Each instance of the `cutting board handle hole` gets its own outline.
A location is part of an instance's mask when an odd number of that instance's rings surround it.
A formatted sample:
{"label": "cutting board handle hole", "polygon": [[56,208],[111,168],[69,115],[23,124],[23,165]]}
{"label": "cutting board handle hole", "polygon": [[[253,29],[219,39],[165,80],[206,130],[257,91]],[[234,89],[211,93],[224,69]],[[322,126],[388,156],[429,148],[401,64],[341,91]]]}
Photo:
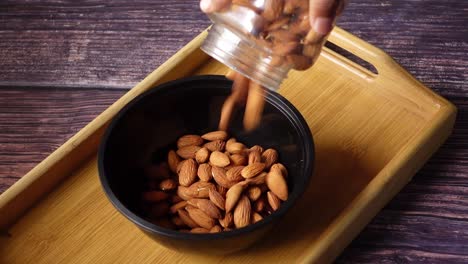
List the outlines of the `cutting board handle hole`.
{"label": "cutting board handle hole", "polygon": [[329,41],[328,40],[325,44],[326,47],[338,54],[342,56],[360,66],[373,73],[377,75],[378,73],[377,69],[372,64],[365,60],[348,51],[333,43]]}

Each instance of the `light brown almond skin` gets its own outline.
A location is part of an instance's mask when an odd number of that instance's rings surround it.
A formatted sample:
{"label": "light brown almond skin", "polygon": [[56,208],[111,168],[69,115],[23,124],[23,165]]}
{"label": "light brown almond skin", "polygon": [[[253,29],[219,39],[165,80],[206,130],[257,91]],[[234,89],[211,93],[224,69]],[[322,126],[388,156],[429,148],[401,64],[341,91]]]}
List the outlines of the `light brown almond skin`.
{"label": "light brown almond skin", "polygon": [[205,164],[200,164],[198,168],[197,174],[201,181],[205,182],[209,182],[212,178],[212,176],[211,165],[204,163]]}
{"label": "light brown almond skin", "polygon": [[215,189],[219,192],[217,193],[220,193],[224,198],[226,194],[228,190],[229,189],[220,185],[219,185],[215,187],[217,188]]}
{"label": "light brown almond skin", "polygon": [[202,134],[202,138],[209,141],[222,140],[224,141],[225,140],[229,137],[228,136],[227,132],[219,130],[220,131],[214,131],[207,133],[203,135]]}
{"label": "light brown almond skin", "polygon": [[275,163],[277,164],[273,164],[270,170],[280,169],[278,170],[280,170],[282,174],[285,178],[286,180],[288,177],[288,172],[286,168],[283,164],[279,163]]}
{"label": "light brown almond skin", "polygon": [[177,142],[177,146],[179,149],[188,146],[199,146],[203,144],[203,138],[198,135],[185,135],[181,137],[180,137]]}
{"label": "light brown almond skin", "polygon": [[243,180],[245,179],[241,176],[241,172],[245,166],[235,166],[228,170],[227,169],[226,176],[229,181],[235,182],[238,182]]}
{"label": "light brown almond skin", "polygon": [[197,227],[192,229],[191,228],[190,233],[210,233],[210,230],[209,230],[205,228],[199,227]]}
{"label": "light brown almond skin", "polygon": [[220,152],[224,151],[225,147],[225,141],[219,140],[214,140],[216,141],[212,141],[205,144],[204,147],[211,151],[220,151]]}
{"label": "light brown almond skin", "polygon": [[188,204],[192,205],[197,207],[205,213],[212,218],[218,219],[221,218],[221,213],[214,203],[207,199],[202,199],[197,198],[193,199],[189,199]]}
{"label": "light brown almond skin", "polygon": [[241,175],[245,178],[247,179],[252,178],[256,176],[262,172],[265,168],[265,164],[263,163],[254,163],[248,165],[241,171]]}
{"label": "light brown almond skin", "polygon": [[257,186],[252,186],[247,189],[247,195],[252,202],[254,202],[259,199],[260,195],[261,197],[262,192],[261,188]]}
{"label": "light brown almond skin", "polygon": [[225,206],[226,212],[229,212],[234,208],[241,197],[243,191],[245,187],[245,184],[243,183],[238,183],[229,188],[229,189],[226,194],[226,202]]}
{"label": "light brown almond skin", "polygon": [[243,166],[247,165],[247,159],[244,155],[240,154],[234,154],[230,156],[231,164],[235,166]]}
{"label": "light brown almond skin", "polygon": [[265,167],[266,169],[270,169],[271,166],[278,161],[278,153],[275,149],[271,149],[271,148],[264,151],[261,156],[262,162],[265,163]]}
{"label": "light brown almond skin", "polygon": [[212,166],[212,176],[216,183],[223,187],[228,188],[235,184],[235,183],[228,180],[226,174],[225,170],[223,168],[215,167],[217,166]]}
{"label": "light brown almond skin", "polygon": [[187,206],[187,201],[181,201],[175,204],[170,207],[170,212],[173,214],[177,213],[178,210],[185,208],[186,204]]}
{"label": "light brown almond skin", "polygon": [[226,213],[224,218],[220,219],[219,221],[220,225],[224,228],[227,228],[231,226],[233,222],[233,215],[230,211],[229,213]]}
{"label": "light brown almond skin", "polygon": [[200,209],[194,208],[188,209],[189,208],[186,209],[191,219],[201,227],[208,229],[208,230],[212,228],[215,224],[215,220],[208,215]]}
{"label": "light brown almond skin", "polygon": [[204,147],[200,149],[195,153],[195,159],[199,164],[204,163],[208,161],[210,155],[210,151],[206,148]]}
{"label": "light brown almond skin", "polygon": [[177,184],[173,179],[166,179],[162,181],[161,181],[159,185],[159,188],[164,191],[170,191],[176,189],[178,185]]}
{"label": "light brown almond skin", "polygon": [[263,172],[259,174],[259,175],[252,178],[246,179],[246,182],[250,185],[260,185],[265,183],[267,174],[266,172]]}
{"label": "light brown almond skin", "polygon": [[217,233],[222,231],[222,229],[219,225],[215,225],[214,227],[210,229],[210,233]]}
{"label": "light brown almond skin", "polygon": [[234,224],[237,228],[241,228],[246,226],[250,224],[251,216],[252,213],[250,200],[249,200],[247,196],[243,195],[239,200],[236,207],[233,212]]}
{"label": "light brown almond skin", "polygon": [[200,181],[193,184],[188,188],[190,196],[193,198],[208,198],[209,196],[209,190],[214,190],[217,188],[216,187],[213,183],[209,182],[204,182]]}
{"label": "light brown almond skin", "polygon": [[185,159],[194,159],[197,151],[200,149],[201,149],[201,147],[192,145],[188,146],[186,146],[178,149],[176,153],[182,158]]}
{"label": "light brown almond skin", "polygon": [[178,215],[182,221],[183,223],[184,221],[185,225],[189,226],[191,228],[195,228],[200,226],[191,218],[186,210],[182,209],[181,209],[177,211],[178,213]]}
{"label": "light brown almond skin", "polygon": [[261,163],[262,161],[261,155],[259,151],[251,151],[249,154],[248,159],[248,163],[249,165],[255,163]]}
{"label": "light brown almond skin", "polygon": [[253,151],[257,151],[261,154],[264,150],[263,147],[262,147],[258,145],[254,145],[256,146],[253,146],[249,149],[251,153]]}
{"label": "light brown almond skin", "polygon": [[197,171],[198,169],[197,164],[194,159],[189,159],[185,161],[184,162],[181,167],[179,173],[179,184],[183,186],[188,186],[195,182],[195,181],[197,177]]}
{"label": "light brown almond skin", "polygon": [[170,169],[173,173],[177,173],[177,167],[180,161],[180,159],[179,157],[174,150],[170,150],[168,154],[168,165]]}
{"label": "light brown almond skin", "polygon": [[271,192],[272,192],[280,199],[284,201],[288,200],[288,188],[287,183],[281,172],[280,168],[276,168],[271,170],[270,171],[266,177],[266,183]]}
{"label": "light brown almond skin", "polygon": [[219,151],[215,151],[211,153],[209,160],[212,165],[219,167],[225,167],[229,165],[230,164],[230,160],[228,156],[226,154]]}
{"label": "light brown almond skin", "polygon": [[259,213],[255,212],[252,214],[252,223],[256,223],[262,220],[263,218]]}
{"label": "light brown almond skin", "polygon": [[157,202],[165,200],[169,197],[169,194],[166,193],[162,191],[147,191],[149,192],[144,192],[142,195],[142,199],[149,202]]}
{"label": "light brown almond skin", "polygon": [[280,207],[281,202],[279,198],[273,193],[270,190],[268,193],[267,191],[267,196],[268,202],[271,208],[275,211]]}
{"label": "light brown almond skin", "polygon": [[244,144],[237,142],[233,142],[231,143],[226,145],[226,149],[229,153],[234,154],[240,154],[244,152],[245,148],[246,148]]}
{"label": "light brown almond skin", "polygon": [[219,209],[224,210],[225,210],[225,200],[221,194],[215,190],[209,190],[209,198]]}
{"label": "light brown almond skin", "polygon": [[184,200],[188,200],[194,197],[191,196],[192,193],[188,187],[180,186],[178,186],[177,192],[177,196]]}

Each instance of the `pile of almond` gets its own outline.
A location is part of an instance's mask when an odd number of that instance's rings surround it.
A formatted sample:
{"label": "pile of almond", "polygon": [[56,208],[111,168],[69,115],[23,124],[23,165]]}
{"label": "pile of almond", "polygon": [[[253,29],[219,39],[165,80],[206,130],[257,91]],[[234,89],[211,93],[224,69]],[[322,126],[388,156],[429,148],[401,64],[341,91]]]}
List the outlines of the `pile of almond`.
{"label": "pile of almond", "polygon": [[288,199],[287,170],[278,160],[278,154],[276,150],[270,148],[265,150],[259,145],[248,148],[234,138],[230,138],[225,131],[216,131],[201,135],[186,135],[179,138],[177,142],[177,150],[170,150],[166,161],[156,165],[152,165],[145,169],[147,190],[142,193],[142,200],[147,219],[160,226],[185,232],[200,233],[213,233],[244,227],[262,220],[280,207],[281,203]]}

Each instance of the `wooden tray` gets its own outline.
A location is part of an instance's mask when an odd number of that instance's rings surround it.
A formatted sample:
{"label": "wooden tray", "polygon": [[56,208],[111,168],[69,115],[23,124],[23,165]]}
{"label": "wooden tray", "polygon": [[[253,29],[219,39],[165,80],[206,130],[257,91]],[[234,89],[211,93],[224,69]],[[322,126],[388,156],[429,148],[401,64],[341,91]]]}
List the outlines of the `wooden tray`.
{"label": "wooden tray", "polygon": [[279,92],[293,103],[305,117],[313,133],[316,144],[316,169],[309,187],[302,200],[287,216],[275,231],[251,249],[229,256],[190,255],[175,252],[162,247],[148,238],[114,209],[103,193],[97,176],[96,151],[103,131],[111,118],[130,100],[159,83],[194,74],[225,74],[226,68],[200,51],[199,47],[207,32],[200,35],[110,107],[0,196],[0,228],[3,234],[0,241],[0,263],[201,263],[224,262],[260,263],[331,262],[378,212],[408,181],[450,134],[457,113],[454,106],[419,83],[385,53],[337,27],[328,40],[374,65],[379,74],[374,74],[329,49],[325,49],[315,67],[304,72],[292,72]]}

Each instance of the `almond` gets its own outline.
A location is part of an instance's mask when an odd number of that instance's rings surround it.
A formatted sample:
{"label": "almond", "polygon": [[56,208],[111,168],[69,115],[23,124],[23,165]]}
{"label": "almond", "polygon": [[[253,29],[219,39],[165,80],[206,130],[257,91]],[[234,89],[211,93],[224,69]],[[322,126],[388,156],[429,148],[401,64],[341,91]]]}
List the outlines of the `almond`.
{"label": "almond", "polygon": [[161,181],[159,185],[159,188],[164,191],[168,191],[173,190],[177,188],[177,183],[172,179],[168,179]]}
{"label": "almond", "polygon": [[192,205],[197,207],[205,213],[212,218],[218,219],[221,218],[221,213],[214,203],[207,199],[190,199],[188,202],[188,204]]}
{"label": "almond", "polygon": [[215,190],[209,190],[209,198],[216,206],[222,210],[225,210],[225,200],[221,194]]}
{"label": "almond", "polygon": [[226,212],[230,212],[235,206],[241,197],[243,191],[245,187],[245,184],[243,183],[238,183],[229,188],[229,189],[226,194],[226,202],[225,206]]}
{"label": "almond", "polygon": [[179,149],[188,146],[201,146],[199,145],[203,144],[203,138],[198,135],[185,135],[181,137],[180,137],[177,142],[177,146]]}
{"label": "almond", "polygon": [[261,156],[262,160],[265,164],[265,168],[268,169],[275,163],[277,162],[278,158],[278,153],[275,149],[271,149],[271,148],[264,151]]}
{"label": "almond", "polygon": [[255,212],[252,214],[252,223],[256,223],[262,220],[263,218],[259,213]]}
{"label": "almond", "polygon": [[209,160],[212,165],[219,167],[225,167],[229,165],[230,164],[230,160],[228,156],[225,154],[219,151],[215,151],[211,153]]}
{"label": "almond", "polygon": [[175,226],[180,227],[185,225],[185,224],[179,216],[175,216],[171,218],[171,221]]}
{"label": "almond", "polygon": [[247,196],[243,195],[239,200],[233,214],[234,224],[237,228],[241,228],[246,226],[250,224],[251,214],[251,206],[250,201],[247,197]]}
{"label": "almond", "polygon": [[215,225],[214,227],[210,229],[210,233],[217,233],[222,231],[222,229],[219,225]]}
{"label": "almond", "polygon": [[166,193],[161,191],[147,191],[149,192],[144,192],[142,195],[142,199],[148,202],[157,202],[165,200],[170,196]]}
{"label": "almond", "polygon": [[267,191],[267,196],[268,202],[271,208],[275,211],[278,209],[281,203],[280,199],[273,193],[270,190],[268,193]]}
{"label": "almond", "polygon": [[187,211],[191,219],[200,226],[207,229],[211,229],[215,224],[215,220],[206,214],[206,213],[199,209],[195,208],[193,209],[187,209]]}
{"label": "almond", "polygon": [[180,171],[180,168],[181,170],[183,163],[187,160],[183,160],[181,161],[177,164],[176,171],[177,175]]}
{"label": "almond", "polygon": [[239,154],[243,153],[245,149],[245,145],[241,143],[237,142],[233,142],[230,144],[226,145],[226,149],[229,153],[234,154]]}
{"label": "almond", "polygon": [[258,145],[256,145],[252,146],[249,150],[251,151],[249,152],[257,151],[261,154],[264,150],[263,147],[262,147]]}
{"label": "almond", "polygon": [[186,204],[187,206],[187,201],[183,201],[179,202],[175,204],[170,207],[170,211],[173,215],[174,214],[179,210],[185,208]]}
{"label": "almond", "polygon": [[[314,62],[312,58],[306,56],[294,54],[291,54],[287,56],[286,55],[286,59],[289,64],[293,65],[293,67],[295,70],[302,71],[308,69],[313,63]],[[313,30],[309,31],[312,32]]]}
{"label": "almond", "polygon": [[226,213],[224,218],[220,219],[219,221],[220,225],[224,228],[227,228],[232,225],[233,221],[233,215],[230,211],[229,213]]}
{"label": "almond", "polygon": [[257,176],[252,178],[246,179],[246,182],[250,185],[260,185],[265,183],[267,174],[266,172],[262,172]]}
{"label": "almond", "polygon": [[220,185],[219,184],[216,188],[217,192],[223,196],[224,198],[226,194],[228,190],[229,189]]}
{"label": "almond", "polygon": [[233,167],[226,172],[226,176],[229,181],[234,182],[238,182],[243,180],[245,179],[241,176],[241,172],[245,166],[237,166]]}
{"label": "almond", "polygon": [[240,154],[234,154],[230,156],[231,163],[236,166],[245,165],[247,165],[247,160],[245,156]]}
{"label": "almond", "polygon": [[273,165],[272,166],[270,170],[279,169],[284,177],[287,178],[288,176],[288,172],[286,168],[283,164],[279,163],[277,163]]}
{"label": "almond", "polygon": [[185,159],[191,159],[195,158],[195,155],[198,150],[202,148],[201,147],[192,145],[188,146],[186,146],[178,149],[176,153],[181,157]]}
{"label": "almond", "polygon": [[247,189],[247,195],[252,202],[255,202],[261,196],[262,192],[262,190],[257,186],[252,186]]}
{"label": "almond", "polygon": [[191,196],[192,193],[188,187],[180,186],[178,186],[177,192],[177,196],[184,200],[188,200],[194,197]]}
{"label": "almond", "polygon": [[230,139],[226,141],[226,150],[230,149],[232,147],[232,143],[236,143],[238,141],[234,138],[230,138]]}
{"label": "almond", "polygon": [[162,216],[167,214],[169,211],[169,205],[165,202],[161,202],[151,206],[150,212],[150,216],[153,218],[158,218]]}
{"label": "almond", "polygon": [[217,166],[212,166],[212,176],[216,183],[223,187],[228,188],[235,184],[235,183],[228,180],[226,174],[225,170],[223,168],[215,167]]}
{"label": "almond", "polygon": [[261,155],[259,151],[251,151],[249,154],[248,159],[248,163],[249,165],[255,163],[260,163],[262,162]]}
{"label": "almond", "polygon": [[192,184],[196,179],[197,175],[197,164],[194,159],[189,159],[185,161],[184,161],[181,168],[180,167],[179,178],[179,184],[183,186],[188,186]]}
{"label": "almond", "polygon": [[180,218],[185,224],[191,228],[199,227],[199,225],[191,218],[186,210],[181,209],[177,211]]}
{"label": "almond", "polygon": [[216,187],[213,183],[207,182],[201,182],[201,181],[193,184],[188,188],[189,190],[189,194],[194,198],[208,198],[209,196],[209,190],[214,190],[217,188]]}
{"label": "almond", "polygon": [[159,165],[150,165],[145,167],[144,170],[145,176],[150,179],[162,179],[169,178],[170,176],[168,169],[163,165],[161,164],[157,164]]}
{"label": "almond", "polygon": [[225,147],[225,142],[221,140],[217,140],[209,142],[205,144],[204,143],[204,147],[211,151],[224,151]]}
{"label": "almond", "polygon": [[288,187],[286,181],[283,176],[280,169],[279,168],[275,168],[275,169],[270,170],[266,177],[266,183],[271,192],[275,194],[278,198],[284,201],[286,201],[288,197]]}
{"label": "almond", "polygon": [[192,229],[191,228],[190,233],[208,233],[211,231],[209,230],[201,227],[197,227]]}
{"label": "almond", "polygon": [[170,150],[168,154],[168,165],[170,169],[173,173],[177,173],[177,167],[180,161],[179,157],[174,150]]}
{"label": "almond", "polygon": [[265,164],[263,163],[252,163],[254,164],[250,164],[244,168],[241,172],[241,174],[245,179],[251,178],[256,176],[260,173],[265,169]]}
{"label": "almond", "polygon": [[211,166],[209,164],[205,163],[204,164],[200,164],[198,168],[197,174],[201,181],[205,182],[209,182],[211,180],[212,176]]}
{"label": "almond", "polygon": [[209,158],[210,155],[210,151],[206,148],[204,147],[200,149],[195,153],[195,159],[199,164],[207,162]]}
{"label": "almond", "polygon": [[265,199],[261,198],[259,198],[254,204],[254,210],[257,212],[261,212],[265,209],[266,203]]}
{"label": "almond", "polygon": [[228,136],[227,132],[223,131],[219,130],[221,131],[215,131],[207,133],[203,135],[202,134],[202,138],[209,141],[222,140],[224,141],[225,140],[229,137]]}

